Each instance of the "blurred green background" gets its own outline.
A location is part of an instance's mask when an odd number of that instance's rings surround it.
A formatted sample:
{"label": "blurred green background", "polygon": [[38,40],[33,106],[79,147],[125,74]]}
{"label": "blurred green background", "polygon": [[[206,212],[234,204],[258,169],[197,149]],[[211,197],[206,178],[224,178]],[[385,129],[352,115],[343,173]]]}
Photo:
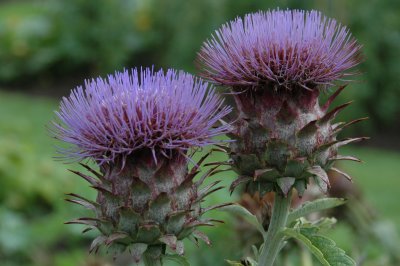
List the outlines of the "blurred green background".
{"label": "blurred green background", "polygon": [[[349,135],[367,135],[373,138],[360,146],[347,147],[344,153],[358,156],[366,162],[362,165],[344,164],[340,166],[352,174],[361,191],[362,203],[356,208],[353,224],[339,222],[331,234],[339,245],[365,265],[376,266],[400,265],[399,253],[400,212],[398,207],[400,179],[400,1],[396,0],[351,0],[281,0],[200,0],[51,0],[23,1],[16,0],[0,2],[0,266],[129,265],[128,258],[122,258],[114,262],[106,254],[88,255],[88,247],[93,235],[81,235],[79,226],[62,224],[68,220],[88,214],[83,209],[64,202],[64,193],[74,192],[96,197],[86,183],[65,169],[78,167],[53,161],[55,142],[46,134],[45,126],[54,116],[53,112],[62,96],[68,95],[69,90],[82,83],[84,79],[136,66],[172,67],[196,73],[194,61],[201,45],[222,23],[249,12],[274,8],[317,9],[347,25],[363,47],[365,60],[359,68],[361,74],[342,94],[340,101],[356,100],[341,118],[348,120],[367,116],[371,119],[345,131]],[[187,255],[193,265],[226,265],[225,259],[237,260],[246,253],[237,235],[234,219],[215,212],[216,216],[229,220],[226,224],[206,230],[214,244],[211,248],[187,243]],[[230,196],[226,189],[209,198],[209,202],[236,201],[239,195]],[[227,186],[235,178],[231,172],[219,176]],[[285,265],[300,265],[294,253]],[[356,211],[368,209],[365,217]],[[372,220],[365,223],[367,215]]]}

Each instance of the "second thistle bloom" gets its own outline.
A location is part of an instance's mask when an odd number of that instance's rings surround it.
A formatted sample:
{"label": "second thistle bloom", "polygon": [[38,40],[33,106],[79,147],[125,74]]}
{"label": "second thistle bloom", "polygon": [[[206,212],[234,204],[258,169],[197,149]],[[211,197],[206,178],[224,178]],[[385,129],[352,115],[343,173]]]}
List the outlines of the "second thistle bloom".
{"label": "second thistle bloom", "polygon": [[197,163],[189,172],[188,165],[190,158],[188,150],[193,149],[217,142],[213,137],[226,133],[231,128],[229,124],[217,126],[218,121],[230,112],[230,108],[223,105],[223,100],[204,82],[188,74],[171,70],[155,72],[149,69],[139,71],[135,69],[131,72],[126,71],[108,76],[108,79],[98,79],[86,82],[85,88],[80,87],[73,91],[69,97],[63,99],[58,113],[59,121],[53,123],[53,133],[55,137],[73,146],[60,151],[69,159],[91,159],[97,163],[100,168],[100,173],[85,165],[84,166],[93,176],[73,171],[88,182],[98,191],[96,202],[75,194],[70,194],[69,201],[79,204],[94,211],[95,217],[77,219],[70,222],[87,225],[85,231],[96,229],[101,233],[92,243],[91,250],[96,251],[101,245],[105,245],[117,253],[129,249],[137,263],[143,255],[154,260],[159,260],[168,246],[178,254],[183,255],[183,244],[181,240],[190,236],[209,242],[208,238],[195,228],[204,225],[211,225],[212,219],[201,218],[202,214],[218,206],[203,208],[200,204],[206,196],[219,189],[214,187],[218,182],[201,189],[202,181],[215,172],[209,171],[195,182],[193,180],[199,172]]}
{"label": "second thistle bloom", "polygon": [[255,87],[265,84],[270,84],[277,88],[282,87],[289,89],[296,87],[314,88],[315,86],[323,84],[327,85],[352,73],[347,72],[359,63],[359,45],[349,32],[347,28],[342,26],[334,20],[324,17],[320,12],[314,11],[307,12],[298,10],[290,11],[273,10],[246,15],[244,19],[239,18],[222,26],[209,41],[204,44],[199,55],[199,61],[204,67],[203,76],[219,84],[230,86],[244,86]]}
{"label": "second thistle bloom", "polygon": [[316,11],[282,10],[273,10],[246,15],[244,19],[239,18],[222,26],[210,40],[203,44],[198,60],[203,67],[201,74],[218,85],[230,87],[236,104],[238,114],[231,137],[236,141],[231,143],[229,150],[234,169],[240,176],[232,185],[232,189],[240,183],[247,183],[251,190],[261,192],[276,191],[286,195],[294,187],[302,195],[311,177],[325,191],[330,187],[326,171],[332,168],[335,160],[358,160],[352,157],[338,155],[338,147],[360,139],[337,140],[337,135],[344,127],[353,123],[332,123],[339,112],[350,104],[345,104],[329,110],[331,104],[338,94],[343,90],[344,86],[331,96],[325,105],[319,104],[319,94],[321,90],[348,75],[352,74],[351,70],[360,62],[360,46],[345,27]]}

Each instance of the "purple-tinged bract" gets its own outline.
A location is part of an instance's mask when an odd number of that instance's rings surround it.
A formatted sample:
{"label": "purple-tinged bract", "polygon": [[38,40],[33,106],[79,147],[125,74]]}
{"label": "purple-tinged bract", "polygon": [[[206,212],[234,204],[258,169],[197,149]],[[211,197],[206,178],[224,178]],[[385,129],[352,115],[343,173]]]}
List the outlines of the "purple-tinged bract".
{"label": "purple-tinged bract", "polygon": [[360,62],[360,46],[345,27],[341,25],[333,19],[328,19],[319,12],[315,11],[285,10],[274,10],[246,15],[244,19],[239,18],[222,26],[211,39],[204,44],[198,58],[199,63],[205,67],[201,75],[218,84],[237,87],[256,87],[271,84],[275,89],[280,88],[292,89],[298,87],[313,89],[321,85],[327,85],[352,73],[348,71]]}
{"label": "purple-tinged bract", "polygon": [[68,159],[78,159],[91,158],[100,163],[114,161],[117,157],[124,159],[135,151],[142,149],[151,149],[156,156],[162,154],[166,156],[173,151],[183,152],[192,147],[199,147],[214,143],[213,137],[228,132],[229,125],[213,127],[217,121],[230,112],[230,108],[223,106],[223,101],[207,84],[189,74],[172,70],[155,72],[149,69],[141,70],[135,69],[131,71],[118,72],[114,75],[109,75],[107,79],[98,78],[85,82],[85,88],[79,87],[73,91],[68,98],[64,98],[57,114],[62,123],[54,123],[53,132],[56,138],[68,143],[73,144],[73,148],[60,150]]}

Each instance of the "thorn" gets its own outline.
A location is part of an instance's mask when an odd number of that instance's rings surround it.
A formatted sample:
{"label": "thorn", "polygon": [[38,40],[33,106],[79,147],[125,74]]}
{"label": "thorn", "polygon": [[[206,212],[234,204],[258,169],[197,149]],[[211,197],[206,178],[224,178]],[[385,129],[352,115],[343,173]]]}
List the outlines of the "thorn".
{"label": "thorn", "polygon": [[344,89],[347,85],[346,83],[345,85],[341,86],[328,98],[327,102],[323,105],[321,109],[324,111],[326,111],[329,107],[331,104],[335,99]]}
{"label": "thorn", "polygon": [[336,117],[338,113],[348,106],[354,102],[352,101],[350,101],[346,103],[339,106],[338,106],[329,112],[324,115],[323,117],[318,120],[318,124],[322,125],[332,120]]}
{"label": "thorn", "polygon": [[353,183],[353,181],[351,177],[351,176],[344,172],[334,167],[333,167],[329,170],[331,170],[338,173],[339,174],[343,176],[351,182]]}

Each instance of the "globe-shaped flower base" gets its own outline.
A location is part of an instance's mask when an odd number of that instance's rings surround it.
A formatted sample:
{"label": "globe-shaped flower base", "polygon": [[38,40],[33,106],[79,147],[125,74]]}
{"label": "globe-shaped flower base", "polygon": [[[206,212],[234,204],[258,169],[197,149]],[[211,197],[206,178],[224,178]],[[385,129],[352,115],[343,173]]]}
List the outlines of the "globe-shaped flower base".
{"label": "globe-shaped flower base", "polygon": [[150,256],[155,260],[159,260],[168,247],[179,255],[183,255],[184,249],[182,239],[189,237],[196,240],[200,238],[209,244],[210,242],[206,235],[195,229],[199,226],[210,225],[216,220],[208,219],[201,219],[201,215],[208,211],[225,205],[214,206],[207,208],[202,208],[200,204],[204,197],[220,188],[215,186],[218,182],[213,183],[205,188],[199,189],[205,178],[214,173],[211,169],[196,182],[192,181],[198,172],[198,164],[188,172],[188,158],[178,153],[172,153],[170,159],[162,156],[155,161],[150,149],[133,153],[125,162],[107,163],[100,165],[101,173],[98,173],[86,166],[86,167],[95,177],[89,176],[79,172],[74,172],[86,180],[99,192],[95,202],[74,194],[70,194],[74,199],[69,199],[69,201],[80,204],[94,211],[95,218],[82,218],[69,222],[88,225],[86,231],[97,228],[100,234],[93,242],[90,251],[96,251],[104,244],[111,252],[118,254],[128,249],[137,263],[143,256]]}
{"label": "globe-shaped flower base", "polygon": [[343,89],[344,85],[332,95],[325,104],[321,106],[318,101],[319,89],[308,90],[301,88],[291,90],[275,91],[270,88],[246,89],[241,88],[237,93],[234,88],[234,96],[238,112],[238,117],[235,127],[235,131],[229,136],[236,141],[231,143],[229,152],[233,165],[233,169],[240,175],[232,184],[231,189],[242,183],[246,183],[250,191],[257,191],[263,194],[270,191],[276,191],[286,196],[293,187],[297,189],[299,196],[303,195],[310,178],[325,192],[330,186],[326,171],[331,169],[340,173],[350,179],[348,175],[333,167],[334,160],[351,160],[358,161],[358,159],[350,156],[342,156],[337,153],[339,147],[364,138],[357,138],[337,140],[337,134],[347,126],[364,119],[360,119],[347,123],[332,123],[338,113],[351,103],[346,103],[328,111],[332,102]]}

